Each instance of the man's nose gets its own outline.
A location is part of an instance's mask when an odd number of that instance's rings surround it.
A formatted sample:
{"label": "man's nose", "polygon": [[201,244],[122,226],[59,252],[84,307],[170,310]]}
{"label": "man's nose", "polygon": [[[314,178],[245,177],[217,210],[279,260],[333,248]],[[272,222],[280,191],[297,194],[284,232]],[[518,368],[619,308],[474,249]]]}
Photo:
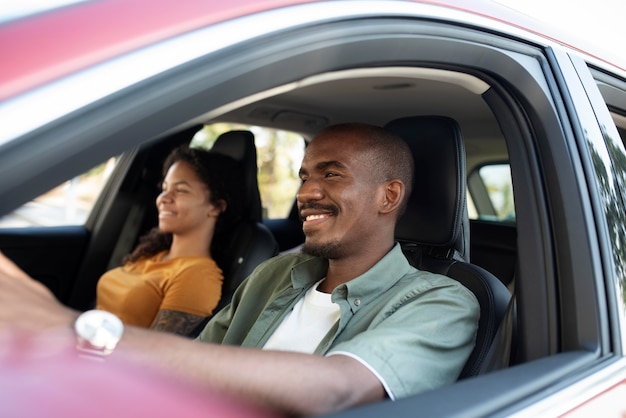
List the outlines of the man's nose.
{"label": "man's nose", "polygon": [[310,179],[304,182],[303,182],[296,196],[297,201],[301,203],[312,201],[319,200],[323,198],[323,192],[318,181]]}

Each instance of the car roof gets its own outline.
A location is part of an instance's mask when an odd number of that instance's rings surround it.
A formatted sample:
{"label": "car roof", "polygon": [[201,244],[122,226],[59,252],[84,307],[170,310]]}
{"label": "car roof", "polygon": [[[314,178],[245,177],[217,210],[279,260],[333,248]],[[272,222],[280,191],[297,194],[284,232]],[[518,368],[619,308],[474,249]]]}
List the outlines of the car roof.
{"label": "car roof", "polygon": [[79,3],[5,23],[0,29],[0,47],[6,55],[11,57],[11,65],[3,67],[0,77],[0,100],[86,67],[140,48],[208,25],[273,8],[303,3],[308,0],[273,0],[269,1],[237,0],[226,2],[208,2],[189,0],[111,0]]}
{"label": "car roof", "polygon": [[[0,25],[0,48],[10,60],[10,65],[5,65],[0,72],[0,100],[6,99],[45,83],[134,50],[210,25],[244,16],[282,7],[323,2],[306,0],[234,0],[227,2],[207,2],[191,0],[110,0],[81,2],[8,21]],[[484,17],[555,40],[555,35],[547,35],[549,29],[529,17],[489,1],[473,1],[470,6],[462,0],[435,1],[419,0],[412,2],[452,9]],[[573,48],[575,43],[559,41]]]}

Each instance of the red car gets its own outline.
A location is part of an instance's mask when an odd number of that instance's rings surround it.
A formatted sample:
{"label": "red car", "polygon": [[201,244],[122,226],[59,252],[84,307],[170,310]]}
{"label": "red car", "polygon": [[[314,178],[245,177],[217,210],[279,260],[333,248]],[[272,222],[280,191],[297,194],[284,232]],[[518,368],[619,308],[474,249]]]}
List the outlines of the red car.
{"label": "red car", "polygon": [[[422,240],[400,227],[396,239],[447,266],[459,263],[494,279],[506,291],[505,306],[483,311],[493,321],[480,328],[475,363],[452,385],[392,402],[382,402],[338,413],[337,417],[492,416],[621,416],[625,414],[626,272],[626,70],[579,42],[563,38],[523,16],[489,2],[441,1],[296,1],[109,0],[77,2],[21,16],[0,17],[0,124],[0,249],[68,306],[86,310],[94,298],[97,278],[114,264],[157,219],[151,208],[155,192],[145,180],[157,177],[164,153],[181,142],[210,143],[222,132],[248,130],[256,139],[257,165],[252,172],[255,186],[245,192],[256,205],[248,220],[263,239],[249,238],[228,268],[223,306],[236,284],[262,260],[298,246],[303,239],[294,205],[298,181],[294,174],[306,143],[325,126],[342,122],[365,122],[393,128],[399,120],[452,120],[461,145],[450,183],[435,152],[437,140],[424,155],[418,179],[429,199],[424,212],[408,210],[408,218],[440,227],[445,239]],[[2,401],[17,411],[28,402],[17,396]],[[56,397],[58,411],[48,410],[47,416],[63,415],[66,400]],[[55,370],[49,369],[46,382],[56,386]],[[45,385],[33,387],[33,394],[45,397]],[[436,206],[440,201],[450,202],[459,211]],[[135,399],[149,411],[150,399]],[[27,383],[14,390],[30,391]]]}

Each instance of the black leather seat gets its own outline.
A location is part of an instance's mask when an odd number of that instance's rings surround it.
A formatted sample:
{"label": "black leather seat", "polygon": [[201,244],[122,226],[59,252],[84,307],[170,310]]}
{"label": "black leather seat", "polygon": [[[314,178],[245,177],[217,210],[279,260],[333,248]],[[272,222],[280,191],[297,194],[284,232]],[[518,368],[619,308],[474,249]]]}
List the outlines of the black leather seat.
{"label": "black leather seat", "polygon": [[244,214],[247,218],[238,225],[232,233],[229,241],[224,243],[229,258],[221,265],[224,275],[224,279],[221,298],[216,311],[227,305],[230,301],[235,290],[239,285],[254,269],[260,263],[278,254],[278,245],[271,232],[262,222],[262,209],[257,177],[258,166],[256,148],[252,131],[236,130],[227,132],[219,136],[210,151],[217,152],[230,156],[241,163],[244,170],[244,190],[240,190],[244,197]]}
{"label": "black leather seat", "polygon": [[506,313],[511,296],[507,289],[499,279],[487,271],[469,262],[469,226],[466,205],[465,149],[459,126],[453,119],[437,116],[416,116],[393,120],[384,127],[406,140],[414,156],[416,169],[413,190],[406,212],[396,226],[396,239],[401,243],[408,261],[417,268],[448,276],[460,282],[474,293],[480,305],[481,313],[477,333],[476,345],[459,377],[463,378],[476,375],[508,365],[508,354],[493,345],[500,325]]}

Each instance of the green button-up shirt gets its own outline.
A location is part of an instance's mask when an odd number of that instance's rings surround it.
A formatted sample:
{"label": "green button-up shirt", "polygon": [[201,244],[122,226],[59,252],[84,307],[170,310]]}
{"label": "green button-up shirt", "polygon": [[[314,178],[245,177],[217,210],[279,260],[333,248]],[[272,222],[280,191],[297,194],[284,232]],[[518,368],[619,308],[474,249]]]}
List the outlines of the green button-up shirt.
{"label": "green button-up shirt", "polygon": [[[417,270],[408,263],[397,243],[390,252],[367,272],[336,288],[332,293],[332,301],[340,306],[340,319],[321,342],[314,353],[321,355],[345,354],[356,358],[368,366],[379,378],[392,399],[410,395],[456,381],[473,347],[479,315],[479,305],[473,294],[459,283],[445,276]],[[216,314],[198,337],[201,341],[261,348],[297,302],[313,284],[325,277],[328,265],[326,260],[300,254],[287,254],[270,259],[260,265],[235,292],[231,304]]]}

